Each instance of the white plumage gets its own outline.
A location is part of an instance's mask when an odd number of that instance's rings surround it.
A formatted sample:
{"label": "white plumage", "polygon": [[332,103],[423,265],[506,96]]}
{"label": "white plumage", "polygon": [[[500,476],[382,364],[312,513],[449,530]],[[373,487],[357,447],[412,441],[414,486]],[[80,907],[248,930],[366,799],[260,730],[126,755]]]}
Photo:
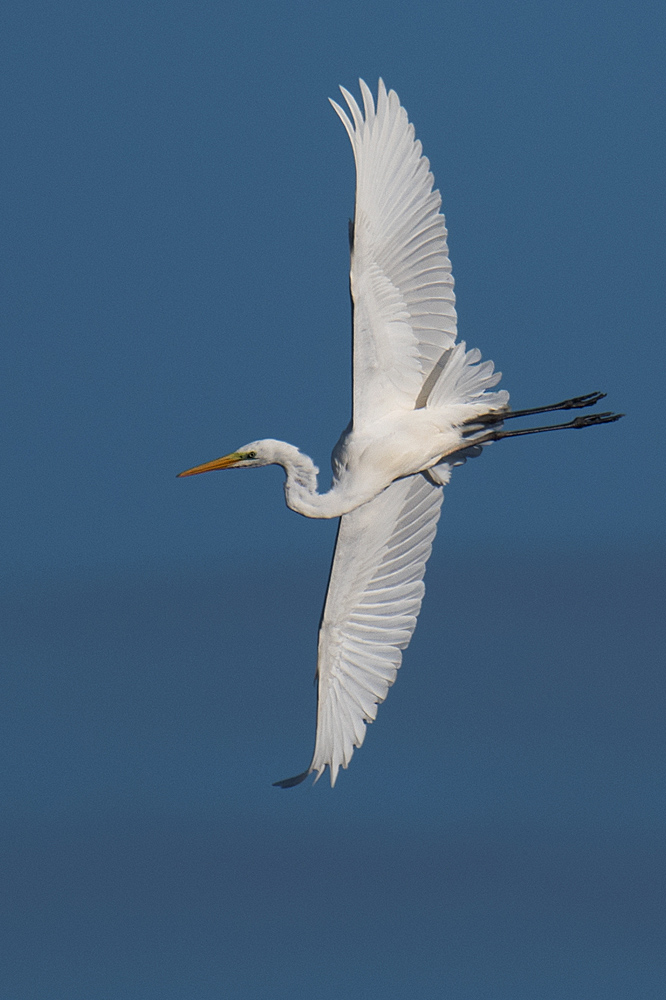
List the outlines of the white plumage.
{"label": "white plumage", "polygon": [[[180,474],[185,476],[216,469],[256,467],[274,463],[284,466],[286,504],[308,517],[341,517],[319,636],[317,729],[313,759],[304,774],[276,783],[289,788],[316,770],[318,778],[328,765],[333,786],[340,768],[346,768],[393,682],[416,624],[424,592],[423,579],[440,513],[443,487],[453,468],[492,440],[554,427],[508,432],[501,429],[503,420],[528,413],[589,406],[603,396],[599,393],[528,411],[509,412],[507,391],[492,391],[500,378],[490,361],[480,364],[480,352],[456,343],[455,299],[440,196],[406,113],[394,91],[387,92],[380,79],[376,107],[370,89],[360,80],[363,112],[349,92],[342,90],[350,115],[332,101],[353,146],[357,178],[350,279],[354,308],[353,337],[353,417],[333,452],[333,481],[328,493],[317,493],[317,470],[310,458],[291,445],[270,439],[252,442],[235,452]],[[598,414],[555,427],[578,427],[618,418],[613,414]]]}
{"label": "white plumage", "polygon": [[442,503],[442,490],[421,473],[397,481],[369,502],[341,517],[330,581],[319,633],[318,667],[319,687],[316,743],[311,767],[320,774],[328,763],[333,784],[340,766],[347,767],[355,747],[361,747],[365,734],[365,723],[375,720],[378,704],[385,699],[415,628],[425,588],[423,582],[426,563],[429,558]]}
{"label": "white plumage", "polygon": [[387,92],[380,79],[376,110],[369,87],[361,80],[365,119],[352,95],[341,87],[352,116],[352,121],[336,102],[331,102],[347,130],[354,152],[357,178],[351,275],[351,288],[354,301],[354,368],[353,421],[370,421],[401,407],[412,411],[425,377],[446,348],[453,346],[456,336],[455,298],[439,192],[433,190],[434,179],[419,142],[395,91]]}

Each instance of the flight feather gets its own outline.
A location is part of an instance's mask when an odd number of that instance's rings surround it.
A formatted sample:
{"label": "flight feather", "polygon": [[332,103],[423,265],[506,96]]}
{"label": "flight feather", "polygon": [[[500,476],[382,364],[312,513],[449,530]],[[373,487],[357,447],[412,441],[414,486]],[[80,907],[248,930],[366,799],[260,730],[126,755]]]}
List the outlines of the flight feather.
{"label": "flight feather", "polygon": [[434,179],[406,113],[394,91],[388,92],[380,79],[376,106],[368,86],[362,81],[363,112],[350,92],[341,87],[351,117],[335,101],[331,102],[346,128],[353,148],[357,178],[350,281],[354,306],[353,415],[355,427],[399,409],[413,409],[422,387],[438,360],[456,339],[455,297],[439,191],[433,190]]}

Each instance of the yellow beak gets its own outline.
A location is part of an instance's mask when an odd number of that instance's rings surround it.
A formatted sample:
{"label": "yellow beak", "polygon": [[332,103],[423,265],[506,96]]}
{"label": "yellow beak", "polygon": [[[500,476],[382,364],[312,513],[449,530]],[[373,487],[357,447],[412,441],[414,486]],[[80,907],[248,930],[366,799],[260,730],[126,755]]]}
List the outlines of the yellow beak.
{"label": "yellow beak", "polygon": [[209,462],[179,473],[177,477],[179,478],[221,469],[233,468],[242,458],[241,453],[232,453],[230,454]]}

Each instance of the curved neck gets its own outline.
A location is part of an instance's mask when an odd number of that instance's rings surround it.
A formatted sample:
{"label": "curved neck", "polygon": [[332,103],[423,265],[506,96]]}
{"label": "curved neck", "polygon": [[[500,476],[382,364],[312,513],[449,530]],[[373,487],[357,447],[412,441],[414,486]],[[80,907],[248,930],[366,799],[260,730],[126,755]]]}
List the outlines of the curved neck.
{"label": "curved neck", "polygon": [[330,490],[322,494],[318,492],[318,469],[308,455],[299,451],[296,447],[285,442],[272,441],[273,463],[281,465],[285,469],[286,477],[284,487],[287,506],[296,512],[311,518],[331,518],[338,517],[352,509],[355,503],[345,505],[345,498],[339,482],[335,480]]}

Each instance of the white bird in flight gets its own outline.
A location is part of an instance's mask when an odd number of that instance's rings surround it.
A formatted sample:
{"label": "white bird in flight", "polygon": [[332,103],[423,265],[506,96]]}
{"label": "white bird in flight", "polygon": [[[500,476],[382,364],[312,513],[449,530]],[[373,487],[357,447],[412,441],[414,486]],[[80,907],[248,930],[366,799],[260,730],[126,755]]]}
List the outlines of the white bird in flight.
{"label": "white bird in flight", "polygon": [[298,776],[275,783],[286,789],[317,771],[316,781],[328,766],[333,787],[340,767],[346,768],[394,680],[417,621],[425,589],[423,579],[436,530],[445,486],[453,467],[480,453],[484,444],[510,436],[610,422],[622,415],[607,413],[580,416],[567,423],[514,431],[503,430],[504,420],[528,414],[587,407],[605,395],[597,392],[533,410],[510,411],[507,390],[492,391],[501,378],[490,360],[480,364],[480,352],[456,341],[455,299],[440,194],[433,187],[434,179],[399,97],[379,80],[377,106],[367,85],[360,81],[364,112],[349,91],[341,88],[351,116],[332,100],[352,144],[356,167],[355,219],[350,226],[351,263],[350,284],[353,303],[353,414],[332,455],[332,487],[321,495],[317,490],[317,466],[293,445],[272,439],[254,441],[223,457],[180,473],[183,477],[219,469],[282,465],[286,474],[286,505],[309,518],[340,518],[326,598],[320,624],[317,663],[318,701],[315,749],[308,769]]}

